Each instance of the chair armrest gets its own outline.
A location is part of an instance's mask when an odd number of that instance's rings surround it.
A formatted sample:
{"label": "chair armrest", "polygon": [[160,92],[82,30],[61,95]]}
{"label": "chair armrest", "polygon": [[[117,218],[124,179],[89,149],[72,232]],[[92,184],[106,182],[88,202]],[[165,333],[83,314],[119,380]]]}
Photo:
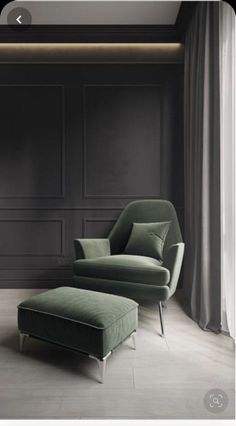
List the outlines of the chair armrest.
{"label": "chair armrest", "polygon": [[170,271],[170,281],[168,285],[169,285],[170,291],[170,295],[171,297],[174,293],[176,289],[182,265],[184,253],[184,248],[185,246],[183,242],[179,242],[181,243],[174,244],[170,246],[165,256],[164,263],[163,261],[163,266],[166,268]]}
{"label": "chair armrest", "polygon": [[105,256],[109,256],[111,254],[110,249],[110,243],[109,239],[75,239],[74,242],[76,259],[88,259]]}

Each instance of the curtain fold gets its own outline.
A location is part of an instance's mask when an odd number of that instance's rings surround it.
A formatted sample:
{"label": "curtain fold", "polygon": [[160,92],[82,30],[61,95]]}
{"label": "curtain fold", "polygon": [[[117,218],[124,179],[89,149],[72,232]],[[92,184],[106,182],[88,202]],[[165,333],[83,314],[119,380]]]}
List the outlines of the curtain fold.
{"label": "curtain fold", "polygon": [[235,189],[236,185],[235,176],[235,168],[236,164],[235,155],[235,91],[235,39],[236,35],[235,28],[235,13],[231,6],[225,2],[220,2],[220,95],[221,117],[221,251],[221,267],[222,297],[222,329],[235,339],[235,253],[236,229],[235,224]]}
{"label": "curtain fold", "polygon": [[184,266],[184,280],[183,289],[185,296],[187,309],[190,315],[203,329],[221,332],[221,277],[220,202],[220,116],[219,87],[220,83],[219,70],[219,2],[202,2],[197,7],[188,29],[185,41],[185,70],[184,93],[184,111],[185,131],[184,135],[185,157],[185,236],[186,248]]}

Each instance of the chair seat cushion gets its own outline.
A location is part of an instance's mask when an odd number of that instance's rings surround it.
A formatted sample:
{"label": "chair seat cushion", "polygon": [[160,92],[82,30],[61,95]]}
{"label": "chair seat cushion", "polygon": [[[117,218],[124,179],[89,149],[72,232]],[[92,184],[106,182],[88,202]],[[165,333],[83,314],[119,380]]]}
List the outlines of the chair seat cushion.
{"label": "chair seat cushion", "polygon": [[117,346],[135,330],[137,329],[137,312],[138,304],[134,301],[128,298],[85,290],[67,287],[60,287],[34,296],[21,303],[18,307],[18,326],[20,331],[31,336],[100,357],[103,357]]}
{"label": "chair seat cushion", "polygon": [[168,284],[170,277],[169,270],[161,266],[159,261],[150,257],[130,255],[126,255],[116,255],[108,256],[92,259],[81,259],[74,262],[74,273],[79,276],[83,276],[97,278],[101,278],[119,281],[125,281],[146,284],[159,285],[159,286]]}

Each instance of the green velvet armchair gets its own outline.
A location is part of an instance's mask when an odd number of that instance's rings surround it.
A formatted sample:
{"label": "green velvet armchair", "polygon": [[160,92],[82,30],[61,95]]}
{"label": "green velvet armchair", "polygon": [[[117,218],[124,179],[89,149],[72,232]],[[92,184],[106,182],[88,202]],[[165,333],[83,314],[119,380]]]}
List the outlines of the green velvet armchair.
{"label": "green velvet armchair", "polygon": [[[184,245],[175,209],[171,202],[164,200],[142,200],[132,202],[124,209],[110,233],[107,239],[75,239],[75,251],[76,259],[74,263],[74,273],[73,282],[76,287],[129,297],[135,300],[146,300],[157,301],[160,318],[162,336],[164,336],[164,328],[162,310],[162,304],[168,300],[174,293],[176,289],[182,264],[184,252]],[[168,223],[168,231],[162,247],[162,259],[148,256],[127,254],[125,249],[132,230],[133,224],[154,224],[161,223]]]}

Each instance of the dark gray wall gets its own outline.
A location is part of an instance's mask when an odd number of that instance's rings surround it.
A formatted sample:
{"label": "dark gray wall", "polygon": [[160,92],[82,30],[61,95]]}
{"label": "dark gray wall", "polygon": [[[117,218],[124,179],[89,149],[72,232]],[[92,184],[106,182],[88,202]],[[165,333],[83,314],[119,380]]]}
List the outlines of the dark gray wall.
{"label": "dark gray wall", "polygon": [[182,84],[183,70],[182,65],[2,65],[0,71],[0,260],[0,287],[51,287],[55,285],[70,283],[73,254],[73,239],[77,237],[105,237],[125,205],[133,199],[168,197],[175,205],[181,222],[183,221],[183,189]]}

